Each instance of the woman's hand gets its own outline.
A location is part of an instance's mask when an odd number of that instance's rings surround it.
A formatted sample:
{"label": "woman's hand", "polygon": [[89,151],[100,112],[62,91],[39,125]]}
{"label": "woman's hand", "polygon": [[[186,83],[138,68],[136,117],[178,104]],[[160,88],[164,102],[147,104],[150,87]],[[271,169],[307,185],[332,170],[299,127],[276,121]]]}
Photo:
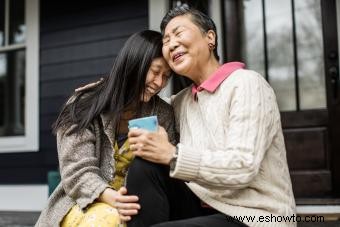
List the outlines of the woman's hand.
{"label": "woman's hand", "polygon": [[140,157],[151,162],[162,164],[169,165],[171,159],[176,150],[175,146],[174,146],[169,142],[167,133],[163,127],[159,127],[158,132],[149,132],[145,130],[141,129],[131,129],[129,133],[128,133],[130,148],[136,156]]}
{"label": "woman's hand", "polygon": [[138,197],[136,196],[131,195],[127,195],[127,190],[125,187],[121,187],[118,191],[113,190],[115,189],[110,188],[106,188],[103,192],[98,199],[101,202],[103,202],[117,209],[120,216],[121,221],[130,221],[132,217],[131,216],[138,214],[138,210],[140,209],[140,205],[136,202],[138,202]]}

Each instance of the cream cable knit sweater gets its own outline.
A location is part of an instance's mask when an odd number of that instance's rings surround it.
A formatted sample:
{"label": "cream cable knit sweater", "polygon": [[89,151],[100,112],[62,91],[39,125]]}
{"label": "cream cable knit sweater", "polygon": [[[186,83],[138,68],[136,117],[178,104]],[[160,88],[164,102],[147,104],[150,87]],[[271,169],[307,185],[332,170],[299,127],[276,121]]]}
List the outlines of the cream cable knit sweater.
{"label": "cream cable knit sweater", "polygon": [[[297,226],[293,220],[295,213],[295,202],[287,163],[286,154],[280,119],[280,113],[278,109],[274,92],[262,76],[253,71],[239,69],[232,73],[217,89],[213,94],[203,90],[197,94],[198,101],[194,100],[191,91],[191,87],[185,89],[172,99],[177,121],[176,126],[180,132],[179,155],[175,171],[170,173],[172,177],[178,178],[189,182],[188,185],[194,193],[206,203],[218,210],[228,215],[243,218],[243,222],[250,226]],[[290,218],[291,222],[284,222],[284,218]]]}

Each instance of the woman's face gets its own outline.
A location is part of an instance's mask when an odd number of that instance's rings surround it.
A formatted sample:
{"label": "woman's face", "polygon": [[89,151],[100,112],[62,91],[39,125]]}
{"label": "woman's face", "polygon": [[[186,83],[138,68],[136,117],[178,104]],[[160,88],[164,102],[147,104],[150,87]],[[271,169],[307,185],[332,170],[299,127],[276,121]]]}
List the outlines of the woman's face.
{"label": "woman's face", "polygon": [[197,25],[192,22],[189,15],[182,15],[174,18],[169,22],[165,28],[163,39],[163,47],[162,49],[163,55],[166,60],[171,68],[178,74],[188,76],[189,78],[197,72],[194,70],[199,70],[209,59],[210,55],[210,51],[208,45],[209,42],[214,42],[211,37],[211,36],[203,34]]}
{"label": "woman's face", "polygon": [[160,57],[159,58],[155,58],[152,62],[147,74],[145,87],[144,96],[142,97],[142,101],[144,102],[148,102],[151,98],[153,96],[157,94],[161,89],[165,87],[171,75],[171,70],[169,66],[166,62],[164,58]]}

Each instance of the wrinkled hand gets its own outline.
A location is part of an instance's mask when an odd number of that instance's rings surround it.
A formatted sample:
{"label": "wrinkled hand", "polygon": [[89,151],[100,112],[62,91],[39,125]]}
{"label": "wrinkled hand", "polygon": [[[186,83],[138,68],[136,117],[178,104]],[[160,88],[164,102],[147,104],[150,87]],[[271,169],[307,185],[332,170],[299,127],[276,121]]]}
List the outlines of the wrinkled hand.
{"label": "wrinkled hand", "polygon": [[130,145],[130,149],[133,151],[134,155],[142,158],[151,162],[162,164],[169,165],[171,159],[176,149],[173,145],[169,142],[167,133],[163,127],[159,127],[158,132],[151,132],[141,129],[131,129],[128,134],[129,139],[128,140]]}
{"label": "wrinkled hand", "polygon": [[98,199],[100,202],[104,202],[117,209],[120,216],[121,221],[130,221],[132,217],[131,216],[138,214],[138,210],[142,207],[137,203],[138,201],[138,197],[133,195],[127,195],[127,190],[124,186],[117,191],[111,188],[106,188],[103,193],[102,193]]}

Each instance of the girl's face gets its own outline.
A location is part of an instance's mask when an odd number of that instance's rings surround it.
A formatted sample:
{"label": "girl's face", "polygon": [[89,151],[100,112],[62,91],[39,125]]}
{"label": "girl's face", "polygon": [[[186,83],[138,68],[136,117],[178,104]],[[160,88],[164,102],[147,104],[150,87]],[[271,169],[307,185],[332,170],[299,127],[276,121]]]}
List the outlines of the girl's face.
{"label": "girl's face", "polygon": [[166,62],[164,58],[160,57],[159,58],[155,58],[152,62],[147,74],[144,93],[142,100],[144,102],[148,102],[151,98],[153,96],[157,94],[161,89],[165,87],[171,75],[171,70],[169,66]]}

